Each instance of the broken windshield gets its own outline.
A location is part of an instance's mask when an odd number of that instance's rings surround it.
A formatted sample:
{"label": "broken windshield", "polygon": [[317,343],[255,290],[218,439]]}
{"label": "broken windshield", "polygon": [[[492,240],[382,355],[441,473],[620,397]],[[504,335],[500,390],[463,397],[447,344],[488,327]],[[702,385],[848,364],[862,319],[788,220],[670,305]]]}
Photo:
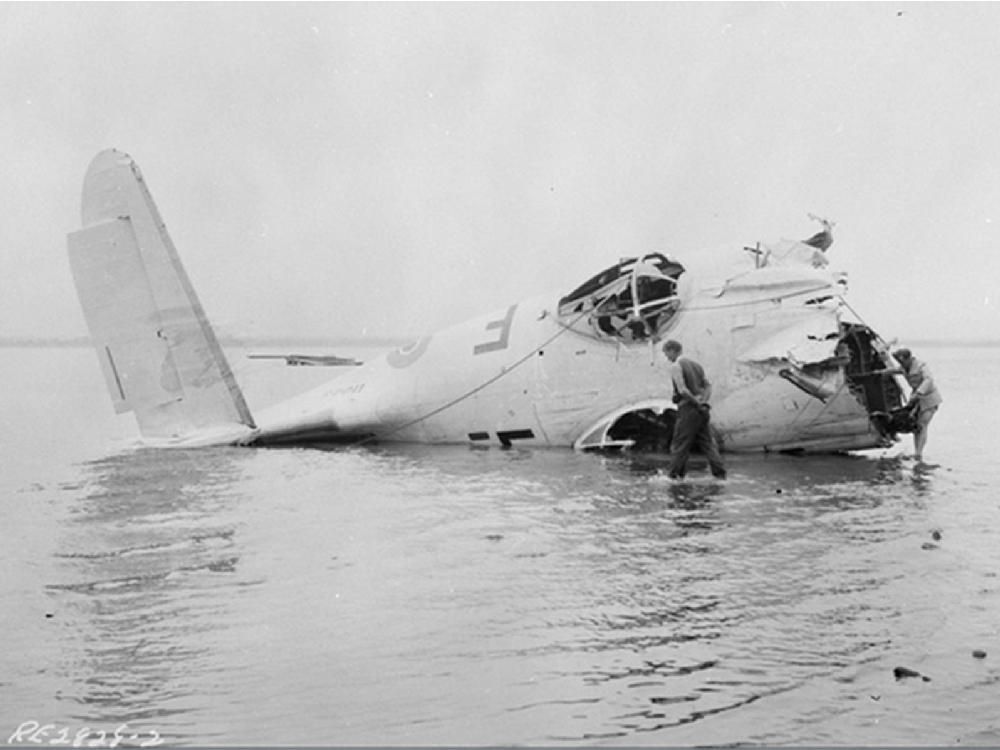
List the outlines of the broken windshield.
{"label": "broken windshield", "polygon": [[603,338],[613,338],[624,342],[643,341],[656,336],[665,330],[680,304],[677,294],[677,282],[684,270],[682,265],[658,252],[638,258],[628,258],[594,276],[560,301],[558,310],[561,317],[573,316],[586,318],[594,333]]}

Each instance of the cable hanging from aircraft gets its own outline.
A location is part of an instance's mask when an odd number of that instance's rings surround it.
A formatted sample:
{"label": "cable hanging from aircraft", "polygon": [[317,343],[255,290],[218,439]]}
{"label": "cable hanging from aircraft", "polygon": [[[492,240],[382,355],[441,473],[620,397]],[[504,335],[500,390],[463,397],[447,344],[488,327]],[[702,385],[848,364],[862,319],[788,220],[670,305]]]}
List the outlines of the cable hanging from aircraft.
{"label": "cable hanging from aircraft", "polygon": [[571,326],[590,313],[586,311],[579,314],[569,325],[559,329],[554,334],[509,366],[504,366],[499,373],[444,404],[418,417],[384,431],[364,437],[349,444],[353,446],[363,445],[403,430],[428,419],[466,400],[514,371],[554,341],[570,330]]}

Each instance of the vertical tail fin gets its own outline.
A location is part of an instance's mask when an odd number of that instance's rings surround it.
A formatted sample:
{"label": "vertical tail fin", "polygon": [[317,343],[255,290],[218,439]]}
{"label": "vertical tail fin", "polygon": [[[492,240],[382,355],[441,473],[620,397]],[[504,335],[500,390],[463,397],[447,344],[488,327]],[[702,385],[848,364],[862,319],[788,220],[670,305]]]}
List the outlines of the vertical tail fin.
{"label": "vertical tail fin", "polygon": [[116,412],[133,411],[143,437],[163,439],[207,439],[211,442],[230,442],[248,434],[255,424],[222,350],[186,274],[136,163],[127,154],[110,149],[95,156],[84,179],[82,210],[83,228],[68,235],[69,260],[80,300]]}

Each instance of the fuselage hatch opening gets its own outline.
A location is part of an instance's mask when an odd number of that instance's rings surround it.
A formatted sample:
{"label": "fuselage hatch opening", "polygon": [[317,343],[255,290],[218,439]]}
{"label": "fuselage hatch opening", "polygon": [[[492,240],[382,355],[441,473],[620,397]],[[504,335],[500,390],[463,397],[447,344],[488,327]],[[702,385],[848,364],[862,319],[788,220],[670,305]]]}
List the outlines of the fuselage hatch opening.
{"label": "fuselage hatch opening", "polygon": [[652,399],[624,407],[602,418],[585,430],[573,447],[578,450],[586,452],[616,453],[621,452],[669,452],[676,418],[676,408],[671,399]]}
{"label": "fuselage hatch opening", "polygon": [[585,316],[592,334],[598,338],[629,344],[654,340],[667,332],[681,304],[678,294],[678,280],[685,270],[681,264],[659,253],[652,253],[638,258],[627,258],[596,275],[558,302],[558,311],[561,318],[572,320]]}
{"label": "fuselage hatch opening", "polygon": [[884,372],[894,367],[887,346],[874,331],[862,324],[842,323],[842,335],[838,349],[848,361],[843,363],[848,389],[868,412],[872,425],[887,441],[891,441],[897,432],[905,431],[897,420],[904,401],[903,390],[897,378]]}

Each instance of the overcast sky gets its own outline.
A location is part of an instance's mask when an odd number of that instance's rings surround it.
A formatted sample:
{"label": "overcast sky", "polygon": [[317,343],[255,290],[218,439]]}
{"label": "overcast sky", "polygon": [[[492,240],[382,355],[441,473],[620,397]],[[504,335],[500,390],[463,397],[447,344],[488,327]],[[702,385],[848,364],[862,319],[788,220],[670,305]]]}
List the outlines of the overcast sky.
{"label": "overcast sky", "polygon": [[65,234],[79,228],[81,180],[94,154],[110,146],[126,151],[138,161],[210,318],[223,335],[412,336],[547,290],[567,291],[620,256],[659,250],[690,261],[713,248],[808,236],[819,228],[808,212],[837,222],[831,261],[849,272],[851,305],[886,338],[1000,338],[1000,5],[881,3],[340,4],[100,4],[0,3],[0,261],[0,336],[86,334],[67,264]]}

